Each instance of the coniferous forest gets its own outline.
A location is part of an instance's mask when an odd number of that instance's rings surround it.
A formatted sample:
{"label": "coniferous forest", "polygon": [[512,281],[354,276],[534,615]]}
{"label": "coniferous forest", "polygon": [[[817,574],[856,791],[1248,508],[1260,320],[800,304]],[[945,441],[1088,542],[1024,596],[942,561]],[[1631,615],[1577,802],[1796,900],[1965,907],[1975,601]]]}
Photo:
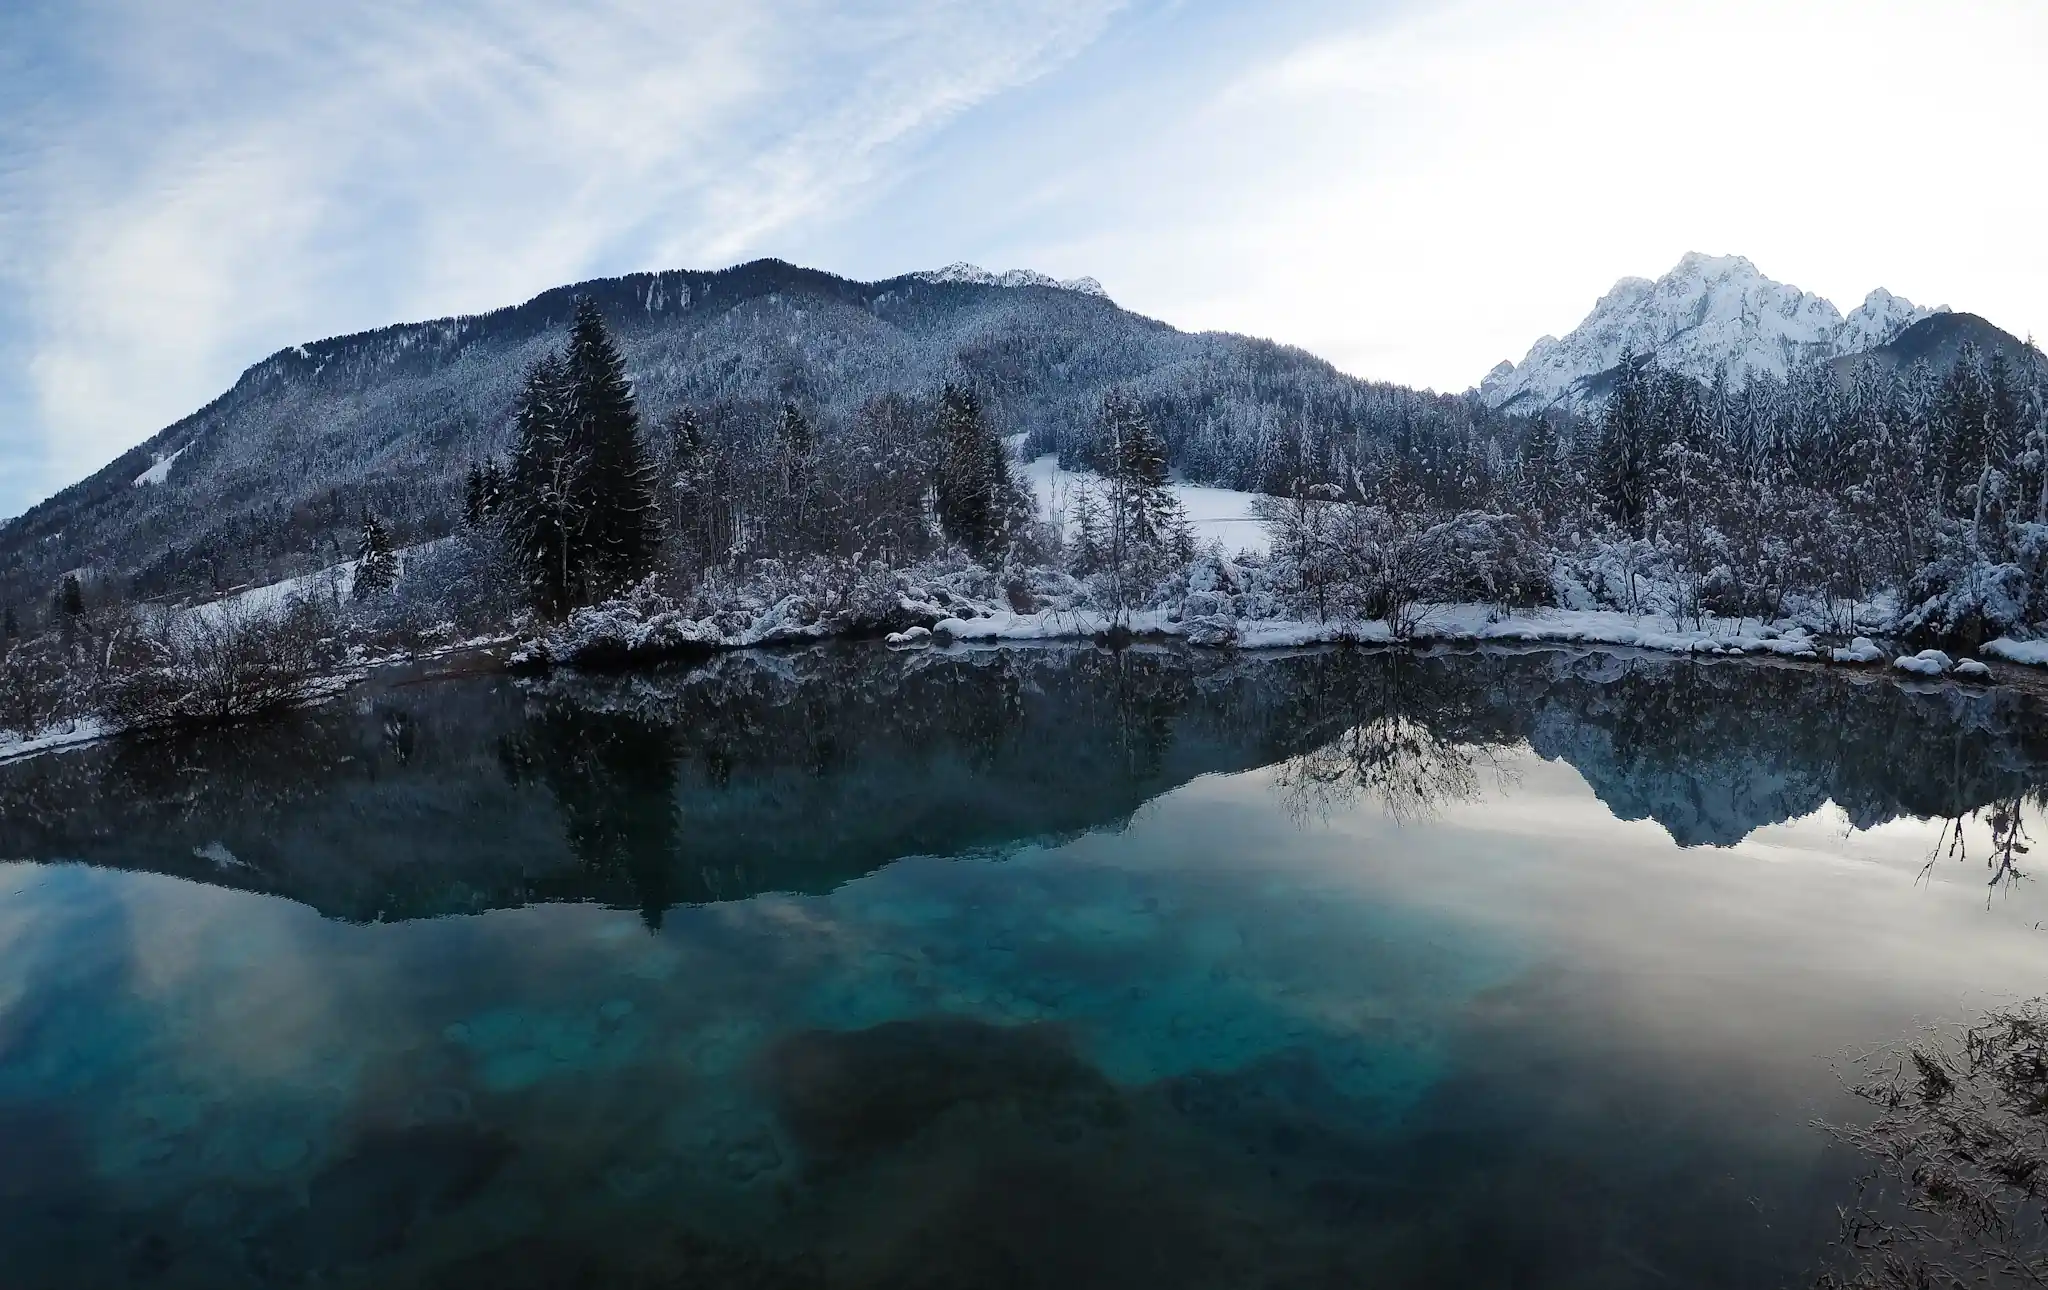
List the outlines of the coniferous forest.
{"label": "coniferous forest", "polygon": [[[1158,631],[1217,646],[1245,641],[1244,624],[1300,623],[1299,639],[1413,637],[1446,604],[1658,615],[1675,629],[1871,636],[1968,652],[1993,637],[2029,638],[2048,615],[2048,366],[2032,346],[1960,347],[1949,362],[1868,357],[1706,382],[1626,353],[1595,400],[1523,416],[1493,410],[1474,394],[1446,396],[1353,380],[1299,352],[1231,336],[1183,336],[1082,292],[904,282],[853,300],[824,275],[751,266],[722,275],[634,280],[488,317],[286,351],[150,449],[162,483],[131,482],[128,457],[0,531],[7,653],[0,724],[21,733],[92,712],[123,725],[229,716],[302,696],[304,673],[331,674],[355,659],[481,639],[516,640],[527,663],[619,663],[705,649],[835,635],[915,633],[948,621],[1032,619],[1039,634]],[[1180,509],[1180,481],[1246,489],[1270,542],[1257,554],[1201,543]],[[1054,453],[1071,481],[1056,498],[1034,496],[1019,466]],[[668,313],[744,285],[680,337]],[[289,432],[294,446],[223,462],[226,446]],[[491,405],[492,373],[517,360],[504,405]]]}

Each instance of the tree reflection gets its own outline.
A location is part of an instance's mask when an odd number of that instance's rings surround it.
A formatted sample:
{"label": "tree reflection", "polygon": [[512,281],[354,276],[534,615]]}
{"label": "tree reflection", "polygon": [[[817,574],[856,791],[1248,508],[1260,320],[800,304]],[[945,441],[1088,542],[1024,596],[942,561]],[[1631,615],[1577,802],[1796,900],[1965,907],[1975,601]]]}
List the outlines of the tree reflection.
{"label": "tree reflection", "polygon": [[1425,721],[1404,715],[1382,714],[1348,729],[1325,745],[1281,762],[1273,783],[1290,813],[1298,819],[1324,818],[1362,798],[1376,803],[1399,823],[1432,818],[1452,804],[1472,800],[1481,792],[1480,762],[1491,764],[1497,776],[1505,773],[1489,748],[1454,743]]}
{"label": "tree reflection", "polygon": [[1272,767],[1280,798],[1302,818],[1368,799],[1402,821],[1433,815],[1505,778],[1504,747],[1571,764],[1616,817],[1657,820],[1681,846],[1726,844],[1834,801],[1858,829],[1904,816],[1948,822],[1936,856],[1985,861],[1994,887],[2022,879],[2048,768],[2048,726],[2038,699],[2017,690],[1913,691],[1810,669],[1701,664],[1581,651],[1438,653],[1337,649],[1266,654],[1060,647],[897,654],[847,646],[719,657],[700,666],[609,677],[555,676],[530,684],[491,676],[395,689],[198,738],[119,742],[0,768],[0,855],[139,868],[291,896],[342,919],[419,917],[548,899],[603,900],[640,907],[652,924],[674,903],[735,899],[766,890],[821,892],[902,856],[991,852],[1120,825],[1152,799],[1201,775]]}
{"label": "tree reflection", "polygon": [[529,722],[522,735],[506,743],[501,756],[516,779],[537,779],[546,786],[562,813],[567,841],[586,870],[601,879],[619,882],[631,892],[649,929],[658,929],[675,896],[673,879],[678,837],[675,798],[681,757],[667,728],[628,715],[584,712],[567,705],[550,705]]}
{"label": "tree reflection", "polygon": [[1925,879],[1943,859],[1968,862],[1971,852],[1968,826],[1982,822],[1989,833],[1985,857],[1990,895],[2016,886],[2029,876],[2019,868],[2019,859],[2029,853],[2031,838],[2025,826],[2025,812],[2030,805],[2038,814],[2044,806],[2044,795],[2038,790],[2001,798],[1982,807],[1942,819],[1941,830],[1921,874]]}

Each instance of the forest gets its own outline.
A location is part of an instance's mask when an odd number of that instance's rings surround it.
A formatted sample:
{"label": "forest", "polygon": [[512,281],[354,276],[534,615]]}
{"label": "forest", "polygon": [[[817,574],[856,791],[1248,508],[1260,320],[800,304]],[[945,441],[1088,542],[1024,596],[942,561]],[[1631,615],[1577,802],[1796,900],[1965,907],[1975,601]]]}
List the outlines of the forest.
{"label": "forest", "polygon": [[[1316,624],[1323,639],[1416,638],[1439,605],[1485,605],[1495,615],[1550,608],[1656,615],[1695,629],[1743,621],[1846,639],[1865,634],[1968,652],[1996,636],[2027,637],[2048,614],[2048,363],[2030,346],[2016,357],[1966,347],[1951,367],[1818,364],[1777,377],[1706,383],[1626,355],[1599,409],[1508,418],[1466,399],[1352,389],[1344,408],[1312,397],[1268,399],[1289,416],[1199,415],[1201,382],[1112,381],[1082,413],[1012,432],[1020,391],[965,361],[943,382],[874,392],[850,409],[798,397],[679,400],[649,417],[617,332],[588,295],[526,364],[504,430],[468,463],[449,525],[360,501],[354,549],[319,573],[235,596],[169,601],[67,573],[40,602],[6,610],[0,668],[0,728],[24,737],[63,721],[94,720],[114,729],[226,719],[305,700],[368,660],[474,642],[507,643],[522,666],[615,666],[720,648],[845,635],[920,640],[944,622],[1036,621],[1047,635],[1173,634],[1197,645],[1232,645],[1245,622]],[[1257,554],[1198,544],[1175,492],[1181,478],[1254,486],[1271,550]],[[1020,481],[1019,457],[1055,451],[1078,482],[1048,509]]]}

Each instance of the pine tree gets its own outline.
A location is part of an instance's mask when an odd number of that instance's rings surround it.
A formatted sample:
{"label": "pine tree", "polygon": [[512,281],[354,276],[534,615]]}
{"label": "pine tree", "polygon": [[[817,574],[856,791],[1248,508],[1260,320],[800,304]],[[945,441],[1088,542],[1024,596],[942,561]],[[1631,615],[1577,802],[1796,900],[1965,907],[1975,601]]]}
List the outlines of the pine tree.
{"label": "pine tree", "polygon": [[74,620],[83,616],[86,610],[81,583],[76,574],[66,574],[62,580],[54,600],[54,606],[59,614],[68,620]]}
{"label": "pine tree", "polygon": [[1083,486],[1077,490],[1073,503],[1073,532],[1069,566],[1074,575],[1085,577],[1102,569],[1107,557],[1107,545],[1102,508],[1093,487]]}
{"label": "pine tree", "polygon": [[643,578],[653,567],[661,536],[654,494],[655,473],[643,446],[636,402],[624,372],[624,363],[596,305],[588,297],[578,300],[567,355],[568,376],[575,390],[571,437],[584,464],[578,484],[585,497],[589,566],[585,581],[595,599],[616,594]]}
{"label": "pine tree", "polygon": [[477,530],[486,527],[496,518],[502,502],[506,483],[502,469],[495,458],[488,458],[479,465],[472,465],[466,476],[463,519],[466,527]]}
{"label": "pine tree", "polygon": [[515,410],[516,439],[505,506],[505,536],[528,601],[544,619],[564,618],[584,597],[590,563],[589,519],[583,479],[588,469],[588,452],[574,432],[576,394],[561,356],[550,353],[529,367]]}
{"label": "pine tree", "polygon": [[672,415],[668,424],[669,493],[673,510],[672,539],[688,567],[695,569],[708,562],[712,554],[709,538],[710,510],[714,503],[710,495],[707,446],[703,428],[694,410],[686,406]]}
{"label": "pine tree", "polygon": [[1135,401],[1122,390],[1113,388],[1105,396],[1098,425],[1099,455],[1108,462],[1108,479],[1103,503],[1104,553],[1103,567],[1111,581],[1110,595],[1118,612],[1134,607],[1136,599],[1172,565],[1192,557],[1193,538],[1170,484],[1164,444]]}
{"label": "pine tree", "polygon": [[1191,538],[1179,502],[1172,490],[1164,443],[1135,401],[1122,391],[1113,389],[1105,398],[1102,419],[1110,450],[1111,510],[1123,516],[1132,546],[1158,557],[1185,559],[1191,555]]}
{"label": "pine tree", "polygon": [[1615,522],[1631,537],[1642,537],[1651,502],[1650,494],[1656,451],[1652,421],[1652,384],[1648,359],[1639,359],[1631,351],[1625,351],[1617,374],[1616,385],[1602,415],[1595,462],[1599,492]]}
{"label": "pine tree", "polygon": [[390,589],[398,580],[398,561],[388,533],[380,521],[366,507],[362,513],[352,596],[358,600],[369,599]]}
{"label": "pine tree", "polygon": [[1007,449],[984,418],[979,400],[970,388],[950,383],[942,390],[938,432],[940,457],[936,478],[936,509],[942,532],[986,564],[1003,555],[1028,508],[1011,469]]}
{"label": "pine tree", "polygon": [[20,637],[20,626],[14,606],[8,603],[0,613],[0,655],[6,654]]}
{"label": "pine tree", "polygon": [[794,401],[785,401],[779,426],[777,466],[781,491],[779,502],[781,513],[774,521],[776,546],[786,552],[809,551],[815,543],[817,523],[818,444],[816,432],[808,418]]}
{"label": "pine tree", "polygon": [[653,565],[660,538],[651,467],[642,444],[637,409],[618,351],[592,301],[579,299],[566,353],[545,355],[530,368],[515,410],[516,444],[501,506],[509,546],[530,603],[545,618],[560,619],[577,607],[616,594],[646,575]]}

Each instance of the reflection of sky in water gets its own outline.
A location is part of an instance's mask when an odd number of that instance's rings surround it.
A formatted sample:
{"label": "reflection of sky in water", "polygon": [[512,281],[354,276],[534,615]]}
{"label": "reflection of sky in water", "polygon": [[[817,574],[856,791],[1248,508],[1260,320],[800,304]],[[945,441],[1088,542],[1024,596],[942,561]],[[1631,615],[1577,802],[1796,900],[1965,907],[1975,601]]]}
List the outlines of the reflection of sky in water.
{"label": "reflection of sky in water", "polygon": [[[1477,800],[1404,822],[1355,803],[1304,823],[1286,809],[1268,771],[1201,778],[1154,801],[1127,828],[997,858],[907,859],[822,894],[677,908],[651,933],[634,913],[563,904],[401,924],[340,925],[281,901],[159,877],[64,866],[0,867],[0,1124],[14,1148],[0,1170],[0,1241],[31,1284],[301,1284],[492,1284],[488,1252],[547,1232],[560,1243],[728,1275],[654,1240],[674,1226],[781,1257],[818,1249],[854,1283],[888,1284],[907,1258],[967,1260],[937,1212],[975,1191],[960,1172],[1020,1159],[1016,1196],[1047,1166],[993,1112],[958,1115],[907,1145],[819,1171],[780,1113],[763,1063],[786,1037],[945,1014],[1011,1027],[1053,1022],[1131,1106],[1088,1169],[1134,1180],[1116,1203],[1157,1195],[1156,1176],[1208,1178],[1173,1206],[1229,1213],[1273,1259],[1403,1269],[1419,1284],[1489,1266],[1445,1263],[1450,1248],[1532,1250],[1528,1285],[1637,1274],[1731,1285],[1809,1256],[1840,1175],[1808,1121],[1835,1103],[1831,1056],[2040,986],[2048,948],[2033,887],[1986,901],[1978,870],[1947,862],[1921,878],[1934,828],[1907,822],[1852,836],[1830,813],[1764,829],[1730,850],[1679,849],[1654,824],[1615,821],[1568,768],[1513,750]],[[1500,1217],[1520,1207],[1548,1238]]]}

